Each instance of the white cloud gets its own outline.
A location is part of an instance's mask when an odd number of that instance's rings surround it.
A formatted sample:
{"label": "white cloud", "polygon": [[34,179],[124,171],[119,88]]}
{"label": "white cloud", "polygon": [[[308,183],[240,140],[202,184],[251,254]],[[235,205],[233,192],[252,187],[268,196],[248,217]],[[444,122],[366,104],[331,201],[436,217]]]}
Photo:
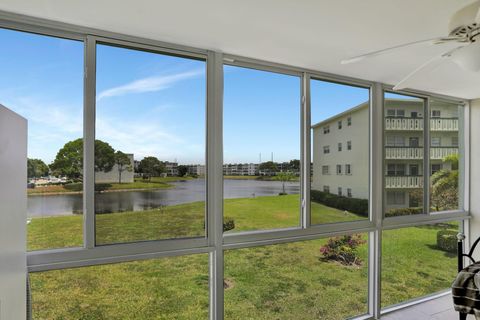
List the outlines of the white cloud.
{"label": "white cloud", "polygon": [[119,86],[108,89],[103,91],[98,94],[98,100],[109,97],[119,96],[127,94],[135,93],[150,92],[158,91],[166,89],[170,87],[175,83],[184,80],[192,78],[200,75],[204,73],[203,69],[198,70],[194,70],[186,72],[169,75],[165,75],[145,78],[133,81],[124,85]]}

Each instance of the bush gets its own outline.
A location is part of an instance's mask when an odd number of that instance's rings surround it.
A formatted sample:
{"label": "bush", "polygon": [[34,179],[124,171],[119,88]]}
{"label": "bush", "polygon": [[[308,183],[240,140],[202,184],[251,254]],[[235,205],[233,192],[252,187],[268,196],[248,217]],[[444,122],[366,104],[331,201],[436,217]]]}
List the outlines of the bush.
{"label": "bush", "polygon": [[326,244],[320,248],[320,252],[324,257],[326,259],[337,261],[345,265],[361,265],[362,261],[358,256],[357,248],[362,244],[366,243],[358,233],[353,235],[347,235],[338,237],[330,238]]}
{"label": "bush", "polygon": [[229,217],[224,217],[223,227],[223,231],[225,232],[231,230],[235,228],[235,223],[233,218]]}
{"label": "bush", "polygon": [[368,199],[350,198],[336,195],[317,190],[311,190],[311,199],[312,201],[326,205],[326,206],[348,211],[362,216],[368,217]]}
{"label": "bush", "polygon": [[437,247],[443,250],[448,252],[455,253],[457,252],[457,233],[459,232],[452,230],[441,230],[437,232]]}
{"label": "bush", "polygon": [[83,190],[83,184],[81,183],[69,183],[64,185],[64,188],[70,191],[73,191],[78,192]]}
{"label": "bush", "polygon": [[112,188],[112,185],[107,183],[99,183],[95,184],[95,191],[100,192],[104,191],[110,188],[111,186]]}
{"label": "bush", "polygon": [[391,209],[389,210],[385,213],[385,217],[389,217],[402,216],[411,215],[422,214],[423,212],[423,207],[414,207],[410,208],[403,208]]}
{"label": "bush", "polygon": [[[235,223],[233,218],[229,217],[224,217],[223,226],[223,232],[226,232],[235,228]],[[205,221],[204,223],[204,228],[205,226]]]}

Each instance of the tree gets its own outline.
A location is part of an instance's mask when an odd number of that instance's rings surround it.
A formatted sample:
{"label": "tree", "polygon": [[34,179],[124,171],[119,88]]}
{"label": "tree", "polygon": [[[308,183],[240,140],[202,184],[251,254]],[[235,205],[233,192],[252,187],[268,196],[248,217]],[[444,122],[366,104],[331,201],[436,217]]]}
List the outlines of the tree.
{"label": "tree", "polygon": [[42,160],[38,159],[32,159],[28,158],[27,161],[27,172],[28,178],[38,178],[43,176],[47,176],[49,172],[49,168]]}
{"label": "tree", "polygon": [[281,172],[276,175],[275,180],[281,181],[282,183],[282,191],[281,195],[286,195],[285,184],[286,182],[291,181],[294,179],[295,179],[295,175],[291,172],[287,171],[288,172]]}
{"label": "tree", "polygon": [[459,201],[458,194],[458,188],[459,176],[458,167],[459,163],[458,154],[452,154],[443,159],[443,163],[450,163],[451,167],[451,170],[446,169],[442,169],[433,174],[431,178],[432,189],[431,196],[431,202],[437,211],[444,210],[450,210],[457,209]]}
{"label": "tree", "polygon": [[277,173],[277,166],[274,162],[270,161],[262,163],[259,166],[259,170],[264,172],[267,175],[273,175],[276,171]]}
{"label": "tree", "polygon": [[130,172],[132,171],[132,167],[130,159],[127,154],[124,153],[118,150],[117,152],[116,150],[114,157],[118,172],[119,176],[119,184],[122,183],[121,176],[122,178],[122,174],[125,170]]}
{"label": "tree", "polygon": [[181,177],[185,176],[186,175],[188,171],[188,167],[184,165],[179,165],[177,168],[178,172],[178,176]]}
{"label": "tree", "polygon": [[[58,152],[55,159],[50,167],[55,174],[65,176],[71,179],[82,179],[83,175],[83,139],[80,138],[75,140],[67,142]],[[107,143],[100,140],[95,140],[95,162],[94,166],[96,172],[102,171],[107,172],[113,168],[114,162],[114,149]]]}
{"label": "tree", "polygon": [[295,172],[301,171],[300,170],[300,160],[296,159],[294,159],[289,162],[290,169]]}
{"label": "tree", "polygon": [[165,170],[165,165],[157,158],[152,156],[148,156],[141,160],[138,167],[139,172],[146,176],[150,179],[153,176],[160,176]]}

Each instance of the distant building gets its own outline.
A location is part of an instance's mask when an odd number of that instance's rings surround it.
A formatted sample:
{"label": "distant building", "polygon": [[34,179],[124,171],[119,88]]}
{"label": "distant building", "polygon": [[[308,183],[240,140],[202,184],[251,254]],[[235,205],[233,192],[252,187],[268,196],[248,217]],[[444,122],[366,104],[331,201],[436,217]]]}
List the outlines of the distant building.
{"label": "distant building", "polygon": [[206,173],[206,169],[205,165],[194,164],[192,165],[187,165],[188,171],[187,171],[189,175],[191,175],[204,176]]}
{"label": "distant building", "polygon": [[[107,172],[100,171],[95,173],[95,183],[119,183],[119,175],[118,166],[115,164],[111,170]],[[134,183],[134,173],[135,163],[133,154],[126,154],[130,160],[130,170],[126,170],[122,171],[121,176],[121,183]]]}
{"label": "distant building", "polygon": [[166,161],[164,162],[165,168],[165,172],[167,176],[178,176],[178,163],[176,162],[172,162]]}
{"label": "distant building", "polygon": [[245,163],[243,164],[224,164],[223,167],[223,174],[226,175],[231,175],[250,176],[254,176],[259,174],[259,165],[254,163]]}
{"label": "distant building", "polygon": [[[441,169],[451,169],[449,164],[442,161],[447,155],[458,154],[459,143],[458,120],[458,110],[440,102],[432,103],[430,113],[430,165],[429,172],[423,173],[424,119],[424,109],[422,100],[385,99],[384,133],[385,137],[385,176],[384,181],[386,196],[386,209],[421,206],[418,194],[423,193],[423,174],[430,175]],[[368,173],[369,169],[369,122],[368,101],[312,126],[313,132],[313,164],[312,189],[333,193],[343,196],[368,199],[369,191]]]}

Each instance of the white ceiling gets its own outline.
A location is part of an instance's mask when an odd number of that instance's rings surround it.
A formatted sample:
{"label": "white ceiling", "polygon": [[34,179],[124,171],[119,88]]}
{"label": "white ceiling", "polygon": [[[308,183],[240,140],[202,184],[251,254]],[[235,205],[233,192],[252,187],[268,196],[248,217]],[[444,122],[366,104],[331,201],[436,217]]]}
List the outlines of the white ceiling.
{"label": "white ceiling", "polygon": [[[0,0],[0,10],[13,12],[95,28],[202,48],[219,50],[223,52],[375,81],[394,84],[435,54],[439,54],[446,47],[420,45],[350,65],[341,65],[340,60],[351,56],[403,43],[446,35],[450,15],[473,0],[240,0],[134,0]],[[480,73],[467,72],[448,61],[436,69],[418,78],[413,88],[470,99],[480,97]]]}

